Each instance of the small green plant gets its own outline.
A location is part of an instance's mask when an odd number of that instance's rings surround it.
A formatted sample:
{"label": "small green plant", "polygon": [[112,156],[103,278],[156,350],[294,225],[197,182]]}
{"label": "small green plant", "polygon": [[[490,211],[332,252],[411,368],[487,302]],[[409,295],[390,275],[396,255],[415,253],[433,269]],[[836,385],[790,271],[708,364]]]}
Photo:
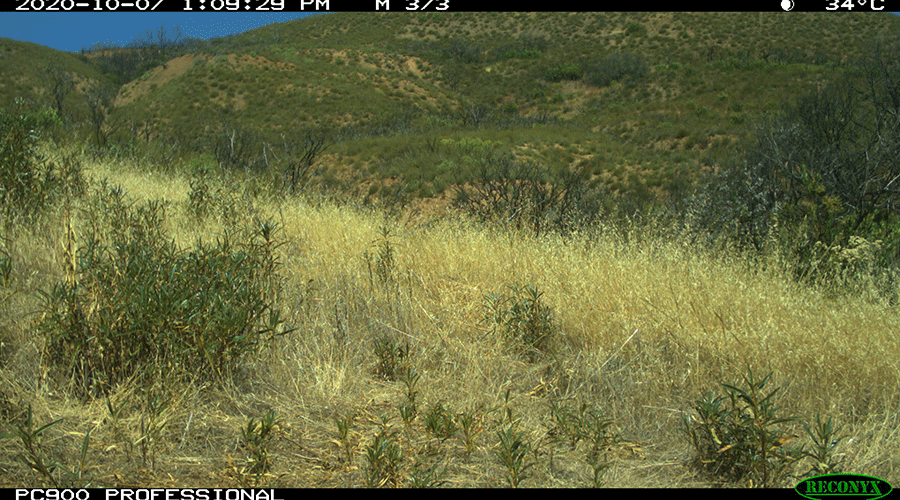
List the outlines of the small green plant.
{"label": "small green plant", "polygon": [[840,433],[842,428],[835,425],[830,417],[823,422],[820,415],[816,413],[815,422],[813,426],[804,423],[805,430],[813,442],[812,451],[802,451],[803,456],[813,459],[813,463],[807,475],[811,476],[840,473],[842,469],[843,457],[837,457],[835,453],[836,448],[844,438]]}
{"label": "small green plant", "polygon": [[494,326],[492,330],[502,335],[518,349],[523,351],[528,360],[533,362],[546,355],[552,355],[555,332],[552,309],[542,302],[543,292],[530,285],[514,285],[509,287],[512,295],[499,295],[492,294],[485,297],[486,313],[485,319]]}
{"label": "small green plant", "polygon": [[555,399],[550,401],[550,413],[553,422],[549,430],[549,434],[559,440],[566,442],[572,450],[576,449],[578,443],[584,441],[588,444],[584,460],[591,466],[593,472],[592,483],[594,487],[600,487],[602,483],[602,474],[610,465],[604,456],[609,447],[617,441],[617,437],[611,431],[613,422],[605,416],[602,411],[583,402],[575,407],[570,407]]}
{"label": "small green plant", "polygon": [[170,406],[173,398],[151,389],[147,391],[143,400],[143,407],[141,415],[139,437],[133,444],[139,447],[143,466],[155,467],[156,451],[162,440],[162,435],[167,423],[164,413]]}
{"label": "small green plant", "polygon": [[107,394],[106,399],[106,407],[113,426],[114,435],[117,440],[124,441],[125,439],[124,435],[120,426],[120,422],[122,413],[125,408],[127,401],[124,401],[115,407]]}
{"label": "small green plant", "polygon": [[531,451],[531,444],[527,441],[524,431],[519,430],[517,422],[510,422],[496,433],[499,440],[496,456],[505,469],[509,485],[513,488],[517,488],[520,483],[528,477],[528,472],[536,463],[528,458]]}
{"label": "small green plant", "polygon": [[417,459],[413,465],[409,478],[409,486],[416,489],[437,488],[448,482],[443,479],[446,474],[446,466],[441,467],[443,461],[439,458],[431,461]]}
{"label": "small green plant", "polygon": [[348,465],[352,465],[352,463],[354,444],[352,434],[352,428],[355,417],[354,413],[342,418],[337,418],[336,423],[339,440],[335,442],[342,448]]}
{"label": "small green plant", "polygon": [[214,193],[212,192],[208,182],[202,178],[190,180],[190,190],[188,194],[188,213],[197,220],[203,220],[209,215],[213,207],[213,199]]}
{"label": "small green plant", "polygon": [[583,404],[581,408],[581,414],[564,405],[557,399],[552,399],[549,401],[552,423],[549,427],[549,434],[557,440],[566,442],[571,449],[575,449],[579,441],[583,439],[585,435],[582,416],[585,408]]}
{"label": "small green plant", "polygon": [[241,437],[243,446],[248,454],[247,465],[240,473],[241,487],[255,487],[260,485],[263,477],[270,471],[272,464],[269,454],[268,447],[280,425],[271,410],[258,421],[252,418],[248,422],[247,426],[241,430]]}
{"label": "small green plant", "polygon": [[409,427],[417,414],[417,397],[418,393],[416,386],[421,376],[414,368],[409,368],[399,377],[406,387],[406,392],[407,400],[400,403],[399,410],[402,418],[405,424]]}
{"label": "small green plant", "polygon": [[454,435],[456,430],[456,423],[454,420],[452,412],[440,402],[438,402],[430,408],[424,418],[426,428],[434,437],[438,438],[442,443]]}
{"label": "small green plant", "polygon": [[386,380],[393,381],[409,376],[408,374],[411,369],[410,362],[410,346],[408,342],[402,343],[392,336],[385,334],[376,338],[373,342],[373,349],[378,360],[376,366],[375,371],[378,376]]}
{"label": "small green plant", "polygon": [[598,487],[602,486],[602,474],[611,464],[605,459],[605,453],[611,445],[617,441],[617,437],[609,431],[613,422],[597,410],[591,409],[586,412],[586,420],[585,424],[586,434],[586,439],[589,444],[586,460],[593,472],[592,479],[592,483],[594,487]]}
{"label": "small green plant", "polygon": [[11,282],[11,277],[13,266],[13,262],[9,253],[4,249],[0,249],[0,287],[8,287]]}
{"label": "small green plant", "polygon": [[397,431],[390,426],[389,419],[382,417],[381,428],[372,441],[366,448],[366,455],[368,466],[366,477],[366,486],[370,488],[377,487],[383,487],[389,483],[397,488],[402,482],[402,471],[403,453],[397,437]]}
{"label": "small green plant", "polygon": [[416,388],[421,376],[414,368],[410,368],[404,372],[400,378],[406,387],[406,391],[407,401],[413,404],[416,403],[418,392]]}
{"label": "small green plant", "polygon": [[410,429],[415,418],[417,414],[417,409],[414,403],[408,401],[404,401],[399,404],[398,408],[401,418],[408,429]]}
{"label": "small green plant", "polygon": [[758,379],[748,366],[747,374],[742,376],[742,384],[721,384],[726,395],[720,396],[711,391],[695,403],[696,420],[686,414],[682,415],[683,427],[697,454],[696,464],[702,469],[714,475],[734,482],[745,481],[754,486],[768,486],[784,478],[788,468],[800,458],[800,450],[787,449],[784,445],[795,438],[777,426],[797,419],[777,416],[779,409],[773,399],[779,388],[766,392],[765,388],[771,380],[772,373]]}
{"label": "small green plant", "polygon": [[471,454],[475,449],[477,445],[477,438],[484,431],[483,420],[483,416],[480,410],[476,409],[477,410],[465,411],[457,414],[455,418],[460,437],[464,444],[466,461],[469,461]]}
{"label": "small green plant", "polygon": [[[83,488],[91,485],[91,481],[85,477],[87,452],[89,447],[90,437],[90,431],[85,434],[80,446],[78,467],[73,471],[49,456],[43,445],[45,435],[48,430],[61,423],[63,419],[56,420],[36,428],[31,406],[29,405],[22,422],[15,425],[12,433],[0,433],[0,439],[18,439],[22,446],[24,452],[17,454],[16,458],[31,469],[50,481],[55,488]],[[58,469],[63,472],[60,480],[55,473]]]}
{"label": "small green plant", "polygon": [[364,255],[368,268],[370,280],[370,284],[374,289],[374,281],[376,277],[380,284],[386,285],[394,282],[395,260],[395,254],[394,245],[391,239],[391,228],[387,225],[383,225],[380,230],[380,238],[372,243],[376,250],[375,253],[370,254],[367,250]]}

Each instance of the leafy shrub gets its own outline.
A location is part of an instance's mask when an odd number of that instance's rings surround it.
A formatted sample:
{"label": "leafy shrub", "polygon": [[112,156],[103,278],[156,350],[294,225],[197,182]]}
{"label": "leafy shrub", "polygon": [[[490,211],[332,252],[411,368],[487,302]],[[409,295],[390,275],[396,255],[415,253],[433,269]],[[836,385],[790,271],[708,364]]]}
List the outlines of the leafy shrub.
{"label": "leafy shrub", "polygon": [[552,309],[542,302],[543,293],[535,287],[528,285],[514,285],[510,287],[510,295],[500,295],[490,294],[485,299],[488,321],[493,323],[492,329],[510,342],[515,349],[523,352],[529,361],[537,361],[541,356],[552,354],[556,336]]}
{"label": "leafy shrub", "polygon": [[[900,48],[900,40],[886,47],[876,46],[859,65],[862,81],[840,80],[800,97],[784,107],[776,117],[757,125],[757,142],[748,150],[744,159],[734,164],[712,179],[697,201],[698,225],[706,232],[758,251],[765,249],[792,256],[791,266],[797,280],[842,288],[855,277],[871,282],[876,292],[897,300],[896,271],[900,265],[900,206],[897,202],[897,186],[900,170],[896,161],[900,135],[895,90],[900,80],[900,68],[895,61]],[[873,251],[863,259],[846,250],[863,247]]]}
{"label": "leafy shrub", "polygon": [[617,442],[618,438],[611,428],[614,423],[598,408],[585,402],[572,407],[555,400],[550,400],[550,411],[553,424],[549,432],[557,440],[567,441],[571,449],[575,449],[579,441],[587,442],[585,460],[591,467],[593,471],[592,483],[594,487],[600,487],[602,483],[602,474],[610,465],[605,456],[610,446]]}
{"label": "leafy shrub", "polygon": [[511,154],[497,150],[497,143],[485,143],[479,146],[464,139],[458,143],[446,142],[462,153],[462,172],[469,178],[460,180],[455,187],[454,204],[482,222],[494,221],[503,224],[511,224],[517,229],[529,229],[538,234],[548,230],[568,231],[576,227],[587,225],[596,220],[601,209],[598,193],[592,191],[587,181],[591,170],[584,164],[557,174],[545,167],[516,161]]}
{"label": "leafy shrub", "polygon": [[747,375],[743,376],[741,384],[721,384],[726,395],[720,396],[711,391],[695,403],[696,418],[691,419],[686,412],[682,414],[683,428],[697,453],[695,465],[716,477],[735,482],[746,481],[755,486],[766,486],[776,484],[786,477],[789,467],[802,457],[802,449],[787,449],[784,445],[795,438],[778,426],[796,419],[782,417],[778,414],[780,409],[773,399],[779,388],[766,392],[766,388],[771,378],[771,373],[759,380],[748,367]]}
{"label": "leafy shrub", "polygon": [[694,465],[714,477],[733,482],[741,482],[756,486],[778,485],[795,477],[791,470],[802,460],[807,459],[811,462],[809,469],[800,475],[807,477],[842,472],[843,457],[835,452],[845,436],[831,418],[825,420],[817,413],[814,425],[802,424],[812,443],[811,451],[802,446],[788,446],[796,437],[778,426],[799,419],[777,415],[780,409],[773,401],[779,387],[767,392],[765,388],[772,377],[771,373],[759,380],[749,367],[740,384],[722,384],[725,396],[709,392],[694,404],[695,416],[682,413],[683,428],[697,454]]}
{"label": "leafy shrub", "polygon": [[514,42],[501,45],[491,50],[493,60],[520,59],[526,59],[539,58],[546,49],[549,44],[548,40],[543,36],[526,34],[518,37]]}
{"label": "leafy shrub", "polygon": [[37,149],[43,130],[59,121],[54,111],[50,108],[28,109],[24,101],[18,98],[11,108],[0,113],[0,205],[7,214],[16,213],[26,215],[34,215],[49,203],[65,194],[79,195],[85,190],[80,164],[72,157],[64,157],[60,163],[56,163],[43,156]]}
{"label": "leafy shrub", "polygon": [[551,82],[556,82],[577,80],[583,77],[582,67],[578,64],[573,62],[568,63],[563,63],[547,70],[544,75],[544,79]]}
{"label": "leafy shrub", "polygon": [[447,47],[443,49],[443,53],[451,58],[459,60],[466,63],[470,63],[479,62],[482,58],[483,49],[479,46],[458,39],[450,42],[450,43]]}
{"label": "leafy shrub", "polygon": [[603,87],[609,85],[614,81],[625,80],[635,81],[643,78],[649,73],[649,66],[641,57],[630,52],[621,52],[617,51],[600,60],[595,64],[587,68],[585,72],[585,78],[589,84],[599,87]]}
{"label": "leafy shrub", "polygon": [[438,402],[431,406],[424,418],[426,428],[429,433],[443,442],[450,438],[456,433],[457,425],[452,412],[442,402]]}
{"label": "leafy shrub", "polygon": [[383,421],[379,432],[374,437],[372,441],[366,448],[367,467],[366,472],[366,488],[383,487],[389,483],[395,487],[400,485],[403,477],[402,470],[404,459],[404,454],[398,438],[398,431],[392,428],[387,421]]}
{"label": "leafy shrub", "polygon": [[373,341],[373,350],[378,360],[375,369],[375,374],[386,380],[392,381],[402,379],[410,376],[412,369],[410,355],[410,346],[408,342],[401,343],[398,339],[386,334],[376,337]]}
{"label": "leafy shrub", "polygon": [[248,355],[256,352],[284,331],[277,300],[275,247],[276,226],[266,221],[244,234],[226,234],[214,244],[198,243],[192,250],[182,250],[169,240],[161,226],[165,207],[157,202],[135,207],[126,202],[120,190],[102,184],[96,192],[79,248],[71,248],[68,258],[76,263],[63,281],[46,294],[40,330],[48,337],[48,359],[73,377],[78,389],[91,396],[134,376],[144,379],[164,372],[216,379],[232,373]]}
{"label": "leafy shrub", "polygon": [[270,410],[266,415],[257,421],[252,418],[248,421],[247,426],[241,429],[241,439],[242,445],[249,456],[247,460],[247,466],[240,471],[239,478],[242,487],[255,487],[260,485],[263,477],[269,472],[272,466],[272,460],[269,453],[269,446],[282,424],[275,417],[274,411]]}
{"label": "leafy shrub", "polygon": [[641,23],[632,21],[627,23],[625,27],[625,31],[626,35],[639,37],[643,36],[647,34],[647,29]]}
{"label": "leafy shrub", "polygon": [[528,459],[534,450],[534,445],[527,438],[525,431],[521,430],[517,421],[508,423],[504,428],[496,432],[499,442],[496,448],[495,455],[505,470],[507,480],[512,488],[517,488],[522,481],[530,476],[529,470],[536,465],[536,461]]}

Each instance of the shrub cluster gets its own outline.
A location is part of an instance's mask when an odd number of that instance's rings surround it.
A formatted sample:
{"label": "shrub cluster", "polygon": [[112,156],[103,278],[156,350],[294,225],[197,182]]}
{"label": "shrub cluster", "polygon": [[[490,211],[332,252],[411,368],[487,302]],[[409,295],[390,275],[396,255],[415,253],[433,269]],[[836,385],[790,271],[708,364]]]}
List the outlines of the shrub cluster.
{"label": "shrub cluster", "polygon": [[520,59],[532,59],[541,57],[548,46],[549,42],[545,37],[537,35],[520,35],[514,42],[500,45],[490,51],[494,60]]}
{"label": "shrub cluster", "polygon": [[77,245],[70,241],[70,268],[65,279],[46,294],[40,330],[47,336],[49,360],[73,376],[76,387],[88,395],[100,393],[132,377],[147,378],[161,373],[197,376],[203,379],[217,379],[232,373],[248,355],[254,353],[278,335],[284,333],[278,300],[275,226],[265,221],[246,234],[225,234],[213,244],[200,242],[190,250],[179,249],[166,235],[161,225],[165,206],[156,202],[134,207],[125,200],[120,190],[103,184],[93,193],[87,225]]}
{"label": "shrub cluster", "polygon": [[440,51],[445,55],[453,59],[466,63],[473,63],[481,61],[483,57],[484,49],[480,46],[458,39],[453,40],[445,47]]}
{"label": "shrub cluster", "polygon": [[551,82],[571,81],[581,79],[584,73],[580,65],[574,62],[569,62],[567,63],[562,63],[547,70],[544,75],[544,79]]}
{"label": "shrub cluster", "polygon": [[630,52],[617,51],[612,53],[605,57],[598,60],[595,64],[588,66],[585,72],[586,81],[590,84],[599,87],[604,87],[609,85],[615,81],[626,80],[635,81],[645,78],[649,71],[649,67],[643,58]]}
{"label": "shrub cluster", "polygon": [[486,319],[492,324],[492,328],[509,342],[515,350],[521,351],[527,359],[533,362],[547,355],[552,355],[557,335],[553,321],[553,310],[542,301],[543,293],[537,288],[527,284],[509,286],[510,294],[491,294],[485,297]]}
{"label": "shrub cluster", "polygon": [[544,166],[520,162],[507,153],[497,149],[497,144],[476,140],[445,141],[451,148],[458,149],[461,154],[461,175],[465,175],[468,183],[458,183],[455,187],[454,205],[482,222],[494,222],[532,231],[538,234],[548,231],[569,231],[576,228],[589,225],[597,220],[602,210],[601,195],[589,187],[588,180],[590,173],[584,165],[557,173]]}
{"label": "shrub cluster", "polygon": [[73,157],[67,157],[58,162],[53,161],[40,153],[37,148],[43,130],[59,121],[54,111],[48,107],[30,109],[23,100],[17,99],[15,105],[0,113],[0,205],[10,221],[14,214],[30,216],[38,213],[47,205],[64,194],[79,195],[83,192],[85,184],[81,174],[80,164]]}
{"label": "shrub cluster", "polygon": [[790,484],[795,475],[794,470],[802,459],[812,459],[812,464],[806,476],[839,472],[842,460],[836,453],[837,446],[844,437],[830,418],[826,422],[817,414],[815,425],[802,424],[813,444],[810,450],[793,442],[799,437],[792,434],[784,426],[800,419],[783,416],[775,397],[780,388],[768,389],[772,378],[772,373],[760,378],[749,367],[739,383],[722,384],[724,395],[710,391],[694,403],[695,415],[682,413],[683,429],[696,453],[693,465],[713,478],[739,484],[764,487]]}
{"label": "shrub cluster", "polygon": [[768,250],[791,256],[794,275],[802,281],[858,286],[853,276],[867,275],[881,291],[896,299],[896,270],[900,264],[900,171],[896,159],[900,153],[900,116],[896,89],[900,83],[900,65],[896,61],[900,41],[876,43],[868,57],[858,63],[859,78],[837,81],[800,97],[758,127],[756,144],[749,148],[745,158],[718,173],[698,197],[695,205],[697,226],[713,239],[724,239],[757,253]]}

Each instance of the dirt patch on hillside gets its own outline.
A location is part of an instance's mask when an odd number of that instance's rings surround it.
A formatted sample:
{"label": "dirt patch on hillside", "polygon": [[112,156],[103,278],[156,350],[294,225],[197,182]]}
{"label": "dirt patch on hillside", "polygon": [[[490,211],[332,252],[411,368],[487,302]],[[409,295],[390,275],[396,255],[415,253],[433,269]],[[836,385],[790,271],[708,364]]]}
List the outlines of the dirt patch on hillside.
{"label": "dirt patch on hillside", "polygon": [[115,102],[115,106],[122,106],[130,103],[144,95],[148,94],[152,89],[160,87],[169,81],[185,73],[201,56],[195,55],[185,55],[170,60],[166,63],[151,70],[139,79],[126,84],[120,92]]}
{"label": "dirt patch on hillside", "polygon": [[419,78],[423,78],[425,76],[419,67],[416,58],[411,57],[406,60],[405,65],[408,71],[414,75]]}

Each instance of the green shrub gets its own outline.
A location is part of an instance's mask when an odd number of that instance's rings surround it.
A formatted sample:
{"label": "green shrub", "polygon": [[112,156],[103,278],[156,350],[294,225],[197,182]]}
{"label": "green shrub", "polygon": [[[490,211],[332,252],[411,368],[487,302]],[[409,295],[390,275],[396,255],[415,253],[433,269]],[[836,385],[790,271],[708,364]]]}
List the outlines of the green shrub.
{"label": "green shrub", "polygon": [[269,410],[266,415],[257,421],[251,417],[246,427],[241,429],[241,443],[248,456],[247,466],[240,471],[239,479],[242,487],[255,487],[260,485],[263,477],[269,472],[272,466],[272,460],[269,453],[269,446],[282,424],[275,417],[274,411]]}
{"label": "green shrub", "polygon": [[502,430],[498,430],[496,434],[499,440],[495,453],[498,460],[504,468],[506,473],[506,479],[512,488],[517,488],[520,483],[530,475],[529,470],[537,463],[529,459],[534,445],[528,440],[524,431],[520,430],[518,422],[509,422]]}
{"label": "green shrub", "polygon": [[44,129],[60,122],[52,108],[28,109],[24,101],[16,98],[14,106],[0,113],[0,206],[8,215],[14,213],[33,216],[49,203],[65,194],[80,195],[85,190],[80,164],[72,157],[64,157],[60,163],[55,163],[38,152],[37,147]]}
{"label": "green shrub", "polygon": [[743,375],[741,384],[721,384],[726,395],[720,396],[711,391],[695,403],[696,418],[690,418],[686,412],[682,414],[683,427],[697,454],[695,465],[714,477],[734,482],[746,482],[754,486],[776,485],[787,476],[788,469],[802,456],[802,449],[788,449],[784,445],[795,438],[778,426],[797,419],[779,416],[780,408],[775,404],[774,397],[779,388],[766,392],[766,388],[771,378],[771,373],[759,380],[748,367],[747,375]]}
{"label": "green shrub", "polygon": [[544,356],[552,354],[556,336],[552,309],[542,302],[543,293],[535,287],[528,285],[511,285],[510,289],[511,295],[499,295],[491,294],[485,297],[486,318],[492,325],[493,331],[502,335],[517,350],[523,352],[527,359],[533,362]]}
{"label": "green shrub", "polygon": [[213,244],[199,242],[192,250],[180,250],[161,228],[165,206],[155,202],[135,207],[126,202],[120,190],[101,184],[88,211],[89,219],[78,248],[70,248],[67,258],[74,262],[65,279],[46,294],[40,330],[47,336],[48,360],[72,376],[76,387],[86,395],[96,395],[132,377],[147,380],[162,373],[218,380],[234,371],[248,355],[256,352],[284,331],[277,301],[275,224],[264,222],[242,234],[225,234]]}
{"label": "green shrub", "polygon": [[560,64],[547,70],[544,75],[544,79],[551,82],[571,81],[581,79],[584,73],[580,65],[573,62]]}
{"label": "green shrub", "polygon": [[644,78],[649,73],[649,66],[641,57],[630,52],[619,52],[617,51],[602,59],[585,71],[585,76],[588,83],[595,86],[602,87],[609,85],[614,81],[625,80],[636,81]]}
{"label": "green shrub", "polygon": [[555,400],[550,400],[550,412],[553,424],[550,429],[550,433],[556,440],[565,441],[573,451],[580,440],[587,443],[585,458],[586,463],[591,467],[593,472],[592,481],[594,487],[600,487],[602,483],[602,474],[610,465],[605,455],[611,445],[617,442],[618,438],[612,431],[613,421],[606,417],[605,413],[594,406],[585,402],[572,406],[567,405]]}
{"label": "green shrub", "polygon": [[455,434],[457,426],[453,413],[440,402],[432,405],[424,418],[426,428],[430,434],[442,442],[447,440]]}
{"label": "green shrub", "polygon": [[366,448],[367,469],[366,474],[366,488],[383,487],[389,483],[396,488],[402,481],[402,467],[404,460],[404,455],[397,436],[398,431],[392,428],[387,420],[383,419],[380,431]]}
{"label": "green shrub", "polygon": [[630,22],[625,25],[625,30],[626,35],[639,37],[643,36],[647,34],[647,30],[641,23],[637,22]]}

